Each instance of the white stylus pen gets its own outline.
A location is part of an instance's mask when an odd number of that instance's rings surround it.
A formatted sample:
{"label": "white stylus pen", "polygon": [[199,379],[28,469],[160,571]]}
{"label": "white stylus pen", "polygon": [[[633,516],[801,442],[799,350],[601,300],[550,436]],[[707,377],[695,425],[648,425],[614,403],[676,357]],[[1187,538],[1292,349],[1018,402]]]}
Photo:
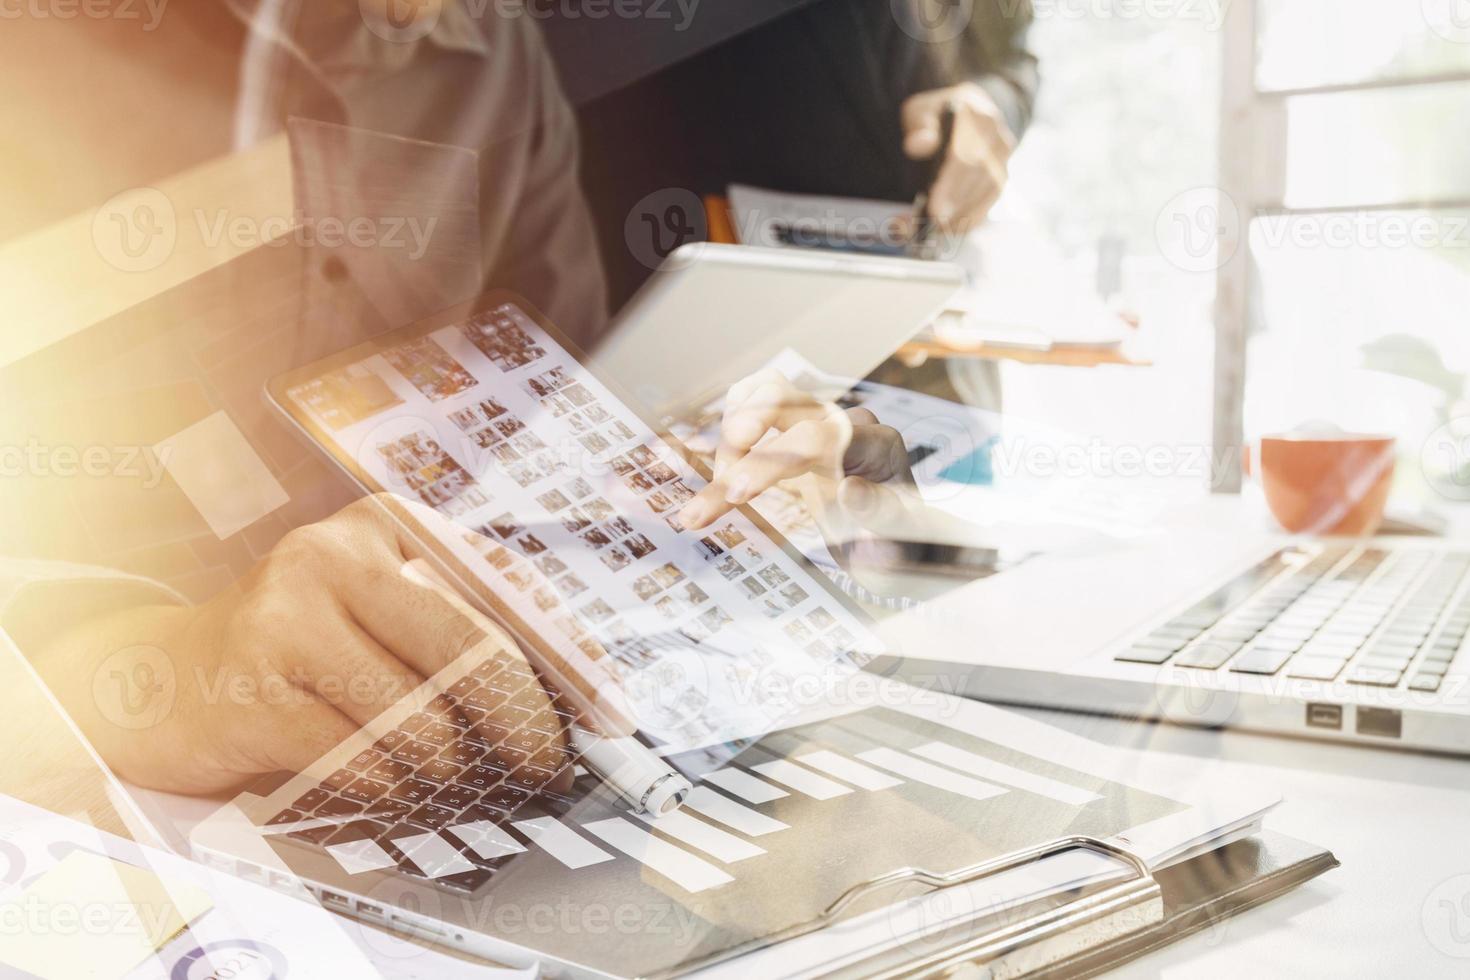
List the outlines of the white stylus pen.
{"label": "white stylus pen", "polygon": [[570,726],[570,739],[584,766],[633,806],[635,812],[646,812],[654,816],[666,815],[678,809],[692,789],[690,782],[666,763],[642,743],[631,737],[605,736],[590,732],[577,726]]}

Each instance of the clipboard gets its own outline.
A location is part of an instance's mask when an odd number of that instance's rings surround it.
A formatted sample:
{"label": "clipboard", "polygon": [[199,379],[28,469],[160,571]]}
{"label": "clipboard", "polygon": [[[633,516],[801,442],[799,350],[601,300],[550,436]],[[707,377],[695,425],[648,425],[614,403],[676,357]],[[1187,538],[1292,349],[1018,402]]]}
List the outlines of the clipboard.
{"label": "clipboard", "polygon": [[[900,942],[822,972],[823,980],[890,979],[970,975],[988,980],[1023,977],[1035,980],[1073,980],[1094,976],[1208,928],[1223,919],[1265,903],[1340,865],[1334,854],[1324,848],[1274,832],[1260,831],[1151,874],[1144,862],[1116,843],[1085,836],[1067,837],[948,874],[936,875],[920,869],[902,869],[850,888],[814,920],[736,952],[746,952],[827,928],[859,899],[901,882],[918,881],[941,889],[963,885],[1077,848],[1108,855],[1132,870],[1127,878],[1077,890],[1071,898],[1056,896],[994,910],[947,924],[942,933],[927,937],[932,947],[918,954]],[[691,971],[709,963],[689,964]]]}
{"label": "clipboard", "polygon": [[926,949],[916,954],[903,937],[822,974],[835,980],[943,976],[967,969],[980,969],[989,980],[1025,976],[1160,924],[1164,919],[1163,891],[1144,861],[1120,845],[1095,837],[1075,834],[951,872],[939,873],[912,867],[897,869],[846,889],[814,919],[683,965],[678,970],[653,976],[652,980],[684,976],[758,950],[802,938],[834,924],[857,902],[897,885],[916,882],[941,890],[965,885],[1076,849],[1087,850],[1113,859],[1130,872],[1121,880],[1075,889],[1076,897],[1050,896],[1016,906],[982,908],[977,914],[946,922],[941,930],[923,936]]}

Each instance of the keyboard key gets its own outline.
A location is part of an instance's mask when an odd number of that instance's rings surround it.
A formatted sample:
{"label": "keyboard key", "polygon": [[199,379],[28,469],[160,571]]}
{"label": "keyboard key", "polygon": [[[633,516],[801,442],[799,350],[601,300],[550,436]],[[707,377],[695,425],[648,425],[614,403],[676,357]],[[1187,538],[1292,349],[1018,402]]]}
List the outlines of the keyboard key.
{"label": "keyboard key", "polygon": [[480,681],[471,675],[459,679],[446,689],[447,693],[457,700],[462,699],[480,686]]}
{"label": "keyboard key", "polygon": [[1183,651],[1172,663],[1176,666],[1203,669],[1216,669],[1224,664],[1242,648],[1243,644],[1238,642],[1230,642],[1206,640],[1195,644]]}
{"label": "keyboard key", "polygon": [[501,748],[514,748],[527,754],[528,756],[537,752],[546,744],[549,736],[534,730],[523,730],[511,734],[501,745]]}
{"label": "keyboard key", "polygon": [[374,840],[383,835],[388,829],[387,825],[364,819],[349,822],[323,843],[329,846],[363,840]]}
{"label": "keyboard key", "polygon": [[328,838],[337,832],[339,828],[335,823],[322,826],[294,831],[287,834],[288,837],[317,845],[321,844]]}
{"label": "keyboard key", "polygon": [[393,759],[408,763],[418,766],[433,758],[439,750],[439,746],[429,743],[413,741],[401,746],[393,752]]}
{"label": "keyboard key", "polygon": [[425,727],[416,734],[417,739],[424,742],[428,742],[441,747],[451,744],[461,733],[453,726],[438,721]]}
{"label": "keyboard key", "polygon": [[457,817],[456,811],[431,804],[424,804],[404,818],[406,822],[430,830],[438,830],[446,826]]}
{"label": "keyboard key", "polygon": [[471,742],[488,747],[496,745],[511,734],[510,730],[502,725],[486,721],[481,721],[464,734],[464,739]]}
{"label": "keyboard key", "polygon": [[492,659],[486,661],[470,671],[470,676],[475,678],[482,682],[489,680],[507,666],[505,661],[498,659]]}
{"label": "keyboard key", "polygon": [[389,784],[367,779],[360,779],[342,790],[342,796],[363,803],[369,803],[384,795],[389,790]]}
{"label": "keyboard key", "polygon": [[1399,655],[1411,657],[1419,650],[1418,644],[1408,644],[1380,639],[1374,641],[1367,647],[1366,652],[1390,655]]}
{"label": "keyboard key", "polygon": [[330,797],[329,793],[318,788],[313,788],[305,793],[292,804],[293,808],[300,811],[310,811],[314,809]]}
{"label": "keyboard key", "polygon": [[1227,624],[1216,628],[1210,635],[1210,639],[1225,641],[1233,641],[1246,642],[1253,638],[1259,631],[1256,627],[1236,624],[1232,625]]}
{"label": "keyboard key", "polygon": [[423,712],[416,712],[408,717],[405,721],[399,724],[398,728],[404,732],[413,733],[433,722],[434,718],[430,714]]}
{"label": "keyboard key", "polygon": [[424,709],[433,715],[442,715],[453,710],[456,706],[456,698],[450,694],[441,692],[428,702]]}
{"label": "keyboard key", "polygon": [[1319,680],[1332,680],[1341,672],[1346,663],[1346,658],[1337,658],[1314,656],[1298,656],[1291,660],[1287,673],[1288,677]]}
{"label": "keyboard key", "polygon": [[520,692],[508,702],[512,706],[524,709],[534,714],[538,714],[546,710],[548,702],[543,690],[527,689]]}
{"label": "keyboard key", "polygon": [[521,708],[506,706],[499,709],[494,713],[498,721],[513,730],[524,727],[532,718],[532,713]]}
{"label": "keyboard key", "polygon": [[1345,677],[1346,682],[1367,686],[1392,687],[1397,685],[1402,676],[1401,671],[1354,665]]}
{"label": "keyboard key", "polygon": [[1423,673],[1418,673],[1410,682],[1408,686],[1410,690],[1429,692],[1436,692],[1442,684],[1442,677]]}
{"label": "keyboard key", "polygon": [[487,789],[497,784],[504,776],[503,771],[483,766],[475,765],[468,768],[457,778],[457,782],[481,790]]}
{"label": "keyboard key", "polygon": [[497,691],[487,688],[481,688],[466,695],[462,700],[463,704],[490,712],[494,711],[509,700],[510,695],[504,692]]}
{"label": "keyboard key", "polygon": [[462,772],[462,767],[440,760],[433,760],[420,767],[416,774],[419,779],[440,783],[449,782]]}
{"label": "keyboard key", "polygon": [[398,782],[412,774],[414,767],[410,764],[389,759],[383,759],[365,774],[368,778],[393,784]]}
{"label": "keyboard key", "polygon": [[454,743],[443,750],[440,754],[439,758],[461,766],[466,766],[476,762],[485,754],[485,749],[472,743],[462,740]]}
{"label": "keyboard key", "polygon": [[1171,649],[1163,649],[1156,647],[1144,647],[1136,645],[1115,655],[1114,659],[1120,661],[1150,664],[1162,664],[1172,656],[1175,651]]}
{"label": "keyboard key", "polygon": [[1359,658],[1356,663],[1363,666],[1379,669],[1392,670],[1402,672],[1413,659],[1407,655],[1393,655],[1370,653]]}
{"label": "keyboard key", "polygon": [[332,818],[351,816],[361,813],[363,809],[363,804],[354,801],[333,797],[326,801],[317,808],[313,815],[317,817]]}
{"label": "keyboard key", "polygon": [[381,752],[388,753],[410,739],[409,735],[403,732],[395,730],[384,735],[375,742],[373,747]]}
{"label": "keyboard key", "polygon": [[1266,675],[1275,674],[1291,657],[1294,650],[1286,650],[1263,648],[1257,646],[1238,656],[1231,664],[1229,669],[1233,672]]}
{"label": "keyboard key", "polygon": [[559,772],[572,762],[572,755],[560,746],[548,745],[533,755],[529,760],[530,764],[544,770]]}
{"label": "keyboard key", "polygon": [[324,790],[335,792],[350,784],[358,778],[355,773],[347,769],[339,769],[321,782],[318,786]]}
{"label": "keyboard key", "polygon": [[304,814],[292,809],[285,809],[267,821],[266,826],[274,826],[298,822],[304,818]]}
{"label": "keyboard key", "polygon": [[520,766],[506,777],[506,784],[530,792],[534,792],[553,778],[555,774],[534,768],[530,766]]}
{"label": "keyboard key", "polygon": [[1298,639],[1287,639],[1279,637],[1271,637],[1268,633],[1264,635],[1252,645],[1255,650],[1278,652],[1288,656],[1295,653],[1305,645],[1305,641]]}
{"label": "keyboard key", "polygon": [[411,804],[385,797],[370,804],[364,812],[364,816],[389,822],[396,822],[409,813],[413,808]]}
{"label": "keyboard key", "polygon": [[1432,661],[1426,661],[1420,664],[1417,673],[1421,675],[1442,676],[1448,672],[1449,664],[1444,662]]}
{"label": "keyboard key", "polygon": [[487,712],[483,709],[461,705],[456,712],[457,717],[463,724],[463,728],[468,728],[473,726],[487,716]]}
{"label": "keyboard key", "polygon": [[410,803],[418,803],[430,798],[439,788],[436,784],[416,779],[412,779],[395,787],[389,795],[394,799]]}
{"label": "keyboard key", "polygon": [[518,749],[504,745],[500,745],[494,751],[495,762],[507,770],[515,769],[525,763],[528,758],[528,754]]}
{"label": "keyboard key", "polygon": [[362,772],[369,768],[381,758],[380,754],[372,749],[368,749],[360,753],[347,763],[347,768],[358,772]]}
{"label": "keyboard key", "polygon": [[461,819],[467,822],[472,821],[488,821],[493,822],[506,819],[510,815],[510,811],[497,808],[481,802],[472,805],[461,812]]}
{"label": "keyboard key", "polygon": [[1300,655],[1328,659],[1334,659],[1349,660],[1357,651],[1357,645],[1320,640],[1312,640],[1300,650]]}
{"label": "keyboard key", "polygon": [[477,801],[480,794],[478,790],[459,785],[450,784],[443,787],[433,798],[433,803],[440,806],[456,810],[462,809]]}
{"label": "keyboard key", "polygon": [[487,793],[481,799],[480,803],[507,812],[514,810],[530,798],[529,794],[514,787],[502,785]]}

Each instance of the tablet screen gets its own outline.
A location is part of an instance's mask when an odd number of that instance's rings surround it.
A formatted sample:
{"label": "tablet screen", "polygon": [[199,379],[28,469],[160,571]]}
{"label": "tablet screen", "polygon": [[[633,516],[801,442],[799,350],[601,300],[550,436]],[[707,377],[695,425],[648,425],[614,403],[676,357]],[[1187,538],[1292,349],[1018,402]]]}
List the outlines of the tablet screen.
{"label": "tablet screen", "polygon": [[645,418],[592,372],[524,302],[503,294],[400,330],[274,381],[270,389],[278,404],[366,487],[427,505],[448,520],[433,535],[435,550],[471,579],[475,594],[522,641],[612,657],[643,733],[669,751],[759,737],[792,713],[820,701],[828,689],[882,651],[864,619],[821,574],[750,510],[735,510],[703,533],[684,530],[674,515],[708,481],[675,442],[656,433]]}

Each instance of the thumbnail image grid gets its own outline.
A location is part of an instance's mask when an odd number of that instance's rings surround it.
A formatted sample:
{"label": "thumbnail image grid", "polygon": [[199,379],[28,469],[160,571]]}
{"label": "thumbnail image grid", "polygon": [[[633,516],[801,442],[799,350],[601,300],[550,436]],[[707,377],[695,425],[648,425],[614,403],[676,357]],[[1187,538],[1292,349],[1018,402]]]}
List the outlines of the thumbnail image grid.
{"label": "thumbnail image grid", "polygon": [[503,372],[513,371],[539,360],[546,355],[546,350],[533,339],[518,321],[520,313],[505,307],[500,307],[494,310],[484,312],[459,325],[461,334]]}
{"label": "thumbnail image grid", "polygon": [[487,504],[491,498],[466,470],[430,436],[422,432],[413,432],[391,441],[377,444],[376,448],[396,482],[414,493],[422,502],[447,516],[458,517]]}
{"label": "thumbnail image grid", "polygon": [[290,390],[289,395],[309,410],[329,428],[338,431],[403,403],[382,377],[362,364],[355,364],[310,380]]}
{"label": "thumbnail image grid", "polygon": [[428,337],[423,337],[384,352],[384,358],[430,401],[440,401],[460,394],[477,385],[477,379],[434,340]]}

